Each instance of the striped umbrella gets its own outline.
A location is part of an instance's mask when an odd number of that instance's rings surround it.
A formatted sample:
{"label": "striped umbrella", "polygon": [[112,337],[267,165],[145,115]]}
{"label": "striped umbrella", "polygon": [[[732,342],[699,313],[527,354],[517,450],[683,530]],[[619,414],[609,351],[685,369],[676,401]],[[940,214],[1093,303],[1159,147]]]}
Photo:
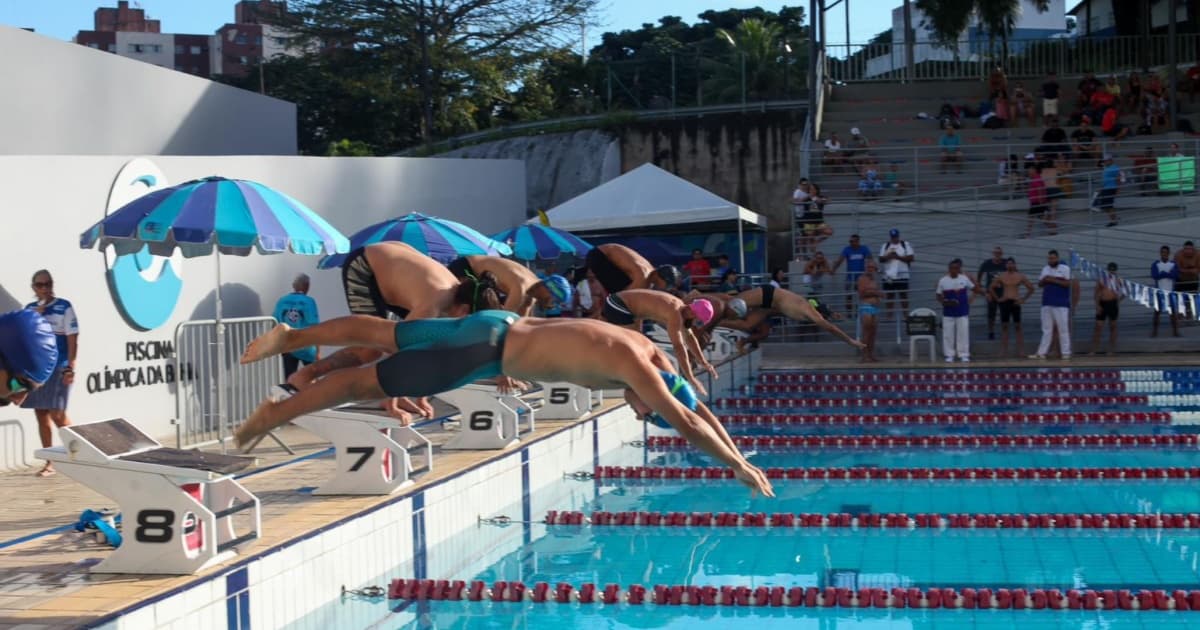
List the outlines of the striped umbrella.
{"label": "striped umbrella", "polygon": [[289,252],[308,255],[329,254],[349,251],[349,240],[313,211],[291,197],[255,182],[217,177],[209,177],[154,191],[125,205],[94,225],[81,235],[81,248],[113,246],[118,254],[135,253],[148,246],[152,254],[166,256],[178,248],[185,257],[203,256],[214,252],[244,256],[255,250],[262,254]]}
{"label": "striped umbrella", "polygon": [[[372,225],[353,234],[350,239],[350,251],[381,242],[403,242],[444,264],[460,256],[477,255],[512,255],[511,247],[502,242],[494,241],[476,230],[460,223],[414,212],[404,216]],[[320,269],[338,268],[343,264],[347,256],[339,254],[327,256],[317,263]]]}
{"label": "striped umbrella", "polygon": [[524,224],[497,234],[491,237],[498,241],[512,244],[515,259],[530,261],[537,259],[556,260],[562,255],[585,256],[592,246],[578,237],[564,230],[540,224]]}

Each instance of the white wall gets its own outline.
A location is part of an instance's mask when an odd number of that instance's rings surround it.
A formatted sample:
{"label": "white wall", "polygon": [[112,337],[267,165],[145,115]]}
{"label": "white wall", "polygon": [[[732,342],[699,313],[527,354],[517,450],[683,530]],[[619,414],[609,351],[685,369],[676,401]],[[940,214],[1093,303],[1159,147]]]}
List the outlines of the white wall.
{"label": "white wall", "polygon": [[[183,292],[169,322],[153,331],[139,333],[126,324],[115,308],[105,280],[105,260],[101,252],[79,249],[79,235],[102,216],[115,176],[130,158],[125,156],[0,156],[0,207],[8,209],[6,229],[0,231],[0,246],[6,264],[0,266],[0,311],[7,311],[31,300],[30,278],[33,271],[45,267],[55,275],[57,294],[73,302],[80,320],[79,381],[73,390],[68,414],[78,423],[124,416],[154,436],[174,435],[168,422],[174,413],[173,388],[163,384],[86,393],[87,375],[115,369],[166,365],[166,360],[138,361],[126,358],[126,342],[171,340],[176,325],[186,320],[211,318],[215,271],[213,258],[195,258],[182,262]],[[276,188],[312,207],[347,235],[372,223],[415,210],[460,221],[489,234],[525,221],[524,165],[522,161],[391,158],[225,157],[150,157],[172,185],[212,174],[254,180]],[[347,314],[338,270],[316,271],[317,258],[291,255],[242,257],[222,257],[223,297],[226,317],[269,314],[279,296],[290,290],[290,280],[297,272],[306,271],[313,279],[312,291],[324,318]],[[0,407],[0,469],[31,462],[38,435],[32,411]]]}
{"label": "white wall", "polygon": [[[117,54],[121,56],[169,69],[174,69],[174,34],[131,32],[124,32],[118,31],[115,37]],[[141,46],[140,53],[136,46]]]}
{"label": "white wall", "polygon": [[[296,105],[193,76],[10,27],[0,26],[0,58],[3,62],[3,95],[0,99],[0,154],[77,155],[296,155]],[[173,57],[173,43],[162,50]]]}

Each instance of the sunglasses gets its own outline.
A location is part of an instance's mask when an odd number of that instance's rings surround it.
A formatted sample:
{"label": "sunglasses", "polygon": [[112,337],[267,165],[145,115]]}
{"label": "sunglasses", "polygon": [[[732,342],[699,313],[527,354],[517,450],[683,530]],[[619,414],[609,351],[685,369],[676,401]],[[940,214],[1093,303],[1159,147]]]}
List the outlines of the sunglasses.
{"label": "sunglasses", "polygon": [[35,282],[31,285],[35,288],[53,288],[53,281],[48,282]]}

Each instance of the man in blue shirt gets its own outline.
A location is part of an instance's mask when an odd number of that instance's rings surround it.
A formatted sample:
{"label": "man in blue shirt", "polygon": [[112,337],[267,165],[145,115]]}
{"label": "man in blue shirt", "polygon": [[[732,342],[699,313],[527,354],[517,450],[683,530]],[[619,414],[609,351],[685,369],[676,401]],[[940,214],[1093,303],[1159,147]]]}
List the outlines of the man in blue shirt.
{"label": "man in blue shirt", "polygon": [[844,261],[847,266],[845,286],[846,300],[846,312],[852,312],[852,300],[857,291],[857,280],[865,270],[866,261],[872,257],[869,247],[862,245],[858,234],[852,234],[849,239],[849,245],[844,247],[833,265],[831,273],[835,273]]}
{"label": "man in blue shirt", "polygon": [[1110,220],[1106,227],[1112,227],[1118,225],[1118,218],[1114,208],[1114,199],[1117,194],[1120,182],[1123,178],[1120,168],[1115,165],[1111,155],[1106,155],[1103,160],[1102,185],[1094,204],[1095,207],[1107,212]]}
{"label": "man in blue shirt", "polygon": [[1071,274],[1068,266],[1060,263],[1057,250],[1049,250],[1047,264],[1041,272],[1038,283],[1043,289],[1041,315],[1042,337],[1037,353],[1029,358],[1045,359],[1050,347],[1056,328],[1058,335],[1063,360],[1069,359],[1071,354],[1071,344],[1069,324],[1071,305]]}
{"label": "man in blue shirt", "polygon": [[[274,317],[278,322],[286,324],[294,329],[301,329],[317,324],[319,320],[318,308],[314,299],[307,295],[310,287],[310,278],[305,274],[300,274],[292,281],[293,292],[280,298],[276,304],[274,311]],[[319,357],[319,347],[311,346],[282,354],[285,380],[298,370],[301,363],[308,365],[315,362]]]}

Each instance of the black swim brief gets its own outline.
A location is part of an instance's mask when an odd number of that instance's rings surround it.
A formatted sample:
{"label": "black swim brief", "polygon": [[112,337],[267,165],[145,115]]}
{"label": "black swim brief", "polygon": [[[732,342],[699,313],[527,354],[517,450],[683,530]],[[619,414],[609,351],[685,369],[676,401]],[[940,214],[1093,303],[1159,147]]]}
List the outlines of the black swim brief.
{"label": "black swim brief", "polygon": [[762,303],[761,308],[768,309],[772,308],[775,289],[774,286],[768,284],[760,287],[762,298]]}
{"label": "black swim brief", "polygon": [[1099,302],[1099,310],[1096,316],[1097,321],[1109,320],[1114,322],[1118,320],[1119,312],[1119,300],[1103,300]]}
{"label": "black swim brief", "polygon": [[1007,323],[1011,321],[1017,324],[1021,323],[1021,304],[1015,300],[1010,299],[1008,300],[1002,300],[998,302],[1000,319],[1001,323]]}
{"label": "black swim brief", "polygon": [[620,326],[628,326],[634,324],[637,318],[629,309],[622,299],[617,294],[610,294],[606,299],[602,311],[602,316],[605,321]]}
{"label": "black swim brief", "polygon": [[619,292],[629,287],[631,280],[627,274],[613,263],[597,246],[587,252],[586,261],[586,266],[610,294]]}
{"label": "black swim brief", "polygon": [[350,254],[342,266],[342,280],[348,307],[352,314],[376,316],[387,319],[390,313],[402,321],[410,312],[406,309],[388,304],[383,298],[374,274],[366,257],[364,249],[358,249]]}

